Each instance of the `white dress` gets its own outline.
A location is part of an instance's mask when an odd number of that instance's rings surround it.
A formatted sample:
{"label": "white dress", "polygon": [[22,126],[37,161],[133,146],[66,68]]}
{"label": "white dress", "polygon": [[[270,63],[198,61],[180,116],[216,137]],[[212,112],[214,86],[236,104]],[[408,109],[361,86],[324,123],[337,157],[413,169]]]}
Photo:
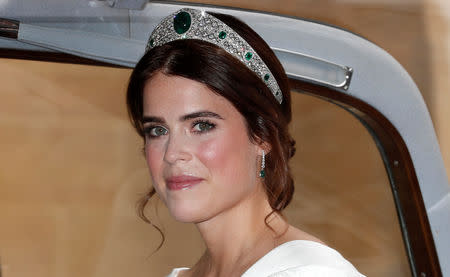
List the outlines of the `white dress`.
{"label": "white dress", "polygon": [[[271,250],[248,269],[241,277],[365,277],[356,270],[354,266],[335,250],[329,247],[317,242],[306,240],[293,240],[285,243]],[[166,277],[177,277],[179,272],[189,268],[176,268]]]}

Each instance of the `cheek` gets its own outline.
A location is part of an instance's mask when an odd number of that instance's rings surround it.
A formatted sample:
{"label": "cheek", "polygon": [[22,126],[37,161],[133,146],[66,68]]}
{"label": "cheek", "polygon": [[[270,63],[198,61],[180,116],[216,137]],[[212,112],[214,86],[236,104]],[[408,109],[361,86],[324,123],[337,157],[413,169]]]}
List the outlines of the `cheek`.
{"label": "cheek", "polygon": [[207,168],[211,170],[219,168],[225,164],[226,164],[229,157],[225,154],[230,150],[231,146],[226,142],[222,142],[222,139],[212,139],[204,142],[198,149],[198,156],[201,161]]}
{"label": "cheek", "polygon": [[157,181],[160,176],[158,175],[162,174],[161,171],[163,159],[163,153],[160,149],[160,148],[153,145],[147,144],[145,148],[145,156],[148,168],[153,182]]}
{"label": "cheek", "polygon": [[251,157],[254,155],[251,151],[250,143],[246,135],[244,136],[238,136],[231,134],[228,136],[221,136],[204,142],[197,150],[198,156],[201,161],[208,169],[213,178],[219,178],[226,182],[236,183],[249,182],[248,178],[253,172],[254,168]]}

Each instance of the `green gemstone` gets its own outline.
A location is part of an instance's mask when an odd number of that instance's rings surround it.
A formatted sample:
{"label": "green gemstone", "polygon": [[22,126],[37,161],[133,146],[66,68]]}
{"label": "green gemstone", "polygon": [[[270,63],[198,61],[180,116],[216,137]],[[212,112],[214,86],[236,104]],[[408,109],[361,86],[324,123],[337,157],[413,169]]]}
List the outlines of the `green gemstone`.
{"label": "green gemstone", "polygon": [[221,39],[225,39],[227,34],[226,33],[225,31],[221,31],[219,34],[219,38]]}
{"label": "green gemstone", "polygon": [[265,171],[263,170],[261,170],[259,176],[263,178],[265,177]]}
{"label": "green gemstone", "polygon": [[248,61],[252,58],[253,54],[251,52],[247,52],[245,55],[245,59]]}
{"label": "green gemstone", "polygon": [[150,41],[150,45],[152,48],[155,44],[155,43],[154,39],[151,39]]}
{"label": "green gemstone", "polygon": [[191,25],[191,17],[189,13],[187,12],[181,11],[183,12],[179,12],[174,18],[174,28],[177,34],[182,34],[188,31]]}
{"label": "green gemstone", "polygon": [[268,81],[270,77],[270,75],[269,74],[265,74],[264,79],[266,81]]}

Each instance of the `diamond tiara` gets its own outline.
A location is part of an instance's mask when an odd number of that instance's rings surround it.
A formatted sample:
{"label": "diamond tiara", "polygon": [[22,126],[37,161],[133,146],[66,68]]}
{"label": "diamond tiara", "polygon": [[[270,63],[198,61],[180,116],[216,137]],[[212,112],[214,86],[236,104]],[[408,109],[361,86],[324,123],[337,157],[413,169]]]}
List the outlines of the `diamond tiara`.
{"label": "diamond tiara", "polygon": [[169,42],[182,39],[196,39],[206,41],[214,44],[223,49],[246,65],[251,70],[264,82],[271,91],[277,101],[281,104],[283,99],[282,93],[273,75],[267,66],[253,48],[238,34],[231,28],[215,17],[203,11],[187,8],[183,8],[170,15],[161,21],[156,27],[152,33],[147,44],[146,52],[154,47],[163,45]]}

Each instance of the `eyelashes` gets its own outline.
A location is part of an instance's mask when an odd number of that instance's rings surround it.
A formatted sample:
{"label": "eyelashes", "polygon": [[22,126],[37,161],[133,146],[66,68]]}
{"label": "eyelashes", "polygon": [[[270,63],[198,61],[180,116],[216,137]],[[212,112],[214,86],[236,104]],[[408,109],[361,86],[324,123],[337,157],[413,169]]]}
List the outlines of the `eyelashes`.
{"label": "eyelashes", "polygon": [[[203,119],[201,120],[197,120],[192,123],[191,128],[192,132],[196,134],[200,134],[207,133],[215,129],[216,128],[216,124],[208,120]],[[155,139],[163,136],[168,134],[169,130],[165,127],[161,125],[152,125],[144,127],[143,131],[146,139]]]}
{"label": "eyelashes", "polygon": [[150,126],[144,129],[144,134],[145,132],[146,136],[155,137],[159,137],[164,135],[168,133],[168,131],[165,127],[157,125],[155,126]]}
{"label": "eyelashes", "polygon": [[197,120],[193,122],[192,126],[196,133],[201,133],[208,132],[216,127],[216,125],[208,120]]}

